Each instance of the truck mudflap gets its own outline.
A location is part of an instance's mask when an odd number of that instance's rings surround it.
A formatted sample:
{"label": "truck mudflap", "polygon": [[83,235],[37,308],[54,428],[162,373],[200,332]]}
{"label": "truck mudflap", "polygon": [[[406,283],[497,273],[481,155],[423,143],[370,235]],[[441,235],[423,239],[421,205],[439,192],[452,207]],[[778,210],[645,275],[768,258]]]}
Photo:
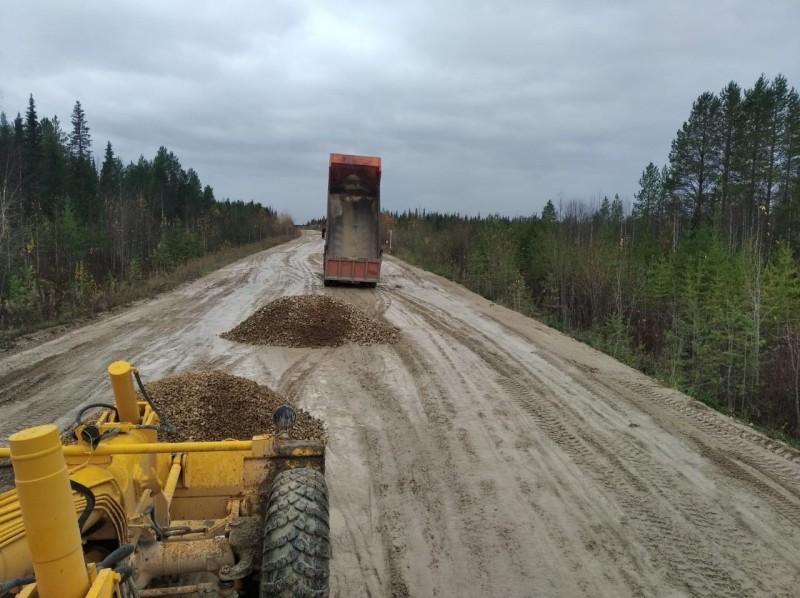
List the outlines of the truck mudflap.
{"label": "truck mudflap", "polygon": [[324,278],[326,281],[330,280],[360,282],[378,282],[380,278],[381,260],[353,259],[347,259],[331,257],[326,256],[325,261]]}

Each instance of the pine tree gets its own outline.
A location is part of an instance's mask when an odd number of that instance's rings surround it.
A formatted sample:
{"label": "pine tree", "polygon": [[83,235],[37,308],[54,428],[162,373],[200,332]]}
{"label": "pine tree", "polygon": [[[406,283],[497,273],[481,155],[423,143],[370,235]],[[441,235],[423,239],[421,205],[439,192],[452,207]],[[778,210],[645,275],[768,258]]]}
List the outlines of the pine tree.
{"label": "pine tree", "polygon": [[732,168],[734,145],[742,121],[742,100],[741,89],[739,85],[732,81],[720,92],[721,110],[721,124],[722,146],[720,179],[719,183],[720,205],[720,214],[721,222],[726,229],[728,238],[732,239],[734,235],[732,213],[729,207],[732,181]]}
{"label": "pine tree", "polygon": [[773,81],[769,91],[771,107],[771,112],[767,135],[767,163],[764,200],[765,228],[769,229],[769,218],[771,213],[773,196],[776,192],[776,188],[780,178],[781,164],[783,160],[782,150],[788,115],[788,97],[789,93],[787,79],[779,74]]}
{"label": "pine tree", "polygon": [[177,157],[165,147],[161,146],[152,162],[153,180],[153,202],[157,201],[160,208],[161,220],[166,222],[180,215],[180,189],[181,181],[185,176]]}
{"label": "pine tree", "polygon": [[743,239],[756,238],[760,243],[764,236],[762,224],[766,194],[766,180],[769,167],[769,150],[768,139],[772,113],[772,97],[766,77],[762,75],[751,89],[745,91],[743,103],[743,119],[734,154],[735,178],[738,182],[739,219]]}
{"label": "pine tree", "polygon": [[719,132],[720,100],[710,92],[705,92],[694,102],[689,119],[682,126],[673,142],[669,158],[674,190],[684,204],[686,213],[691,215],[692,228],[697,229],[706,217],[711,214],[711,204],[720,167],[721,141]]}
{"label": "pine tree", "polygon": [[621,226],[624,215],[624,207],[621,198],[616,193],[610,205],[609,216],[610,223],[615,227]]}
{"label": "pine tree", "polygon": [[662,199],[664,194],[664,182],[660,171],[652,161],[646,167],[639,180],[640,190],[634,196],[633,215],[645,222],[651,232],[657,235],[662,223],[659,218],[658,211],[662,203]]}
{"label": "pine tree", "polygon": [[772,220],[775,238],[787,240],[795,250],[800,252],[800,94],[793,88],[787,93],[786,102],[786,118],[784,130],[780,142],[781,163],[773,216]]}
{"label": "pine tree", "polygon": [[[10,250],[7,244],[10,240],[15,221],[20,192],[16,170],[20,167],[19,163],[15,158],[15,137],[14,128],[9,122],[5,113],[0,111],[0,245],[6,254],[6,259],[10,260]],[[10,265],[7,260],[3,265],[4,274],[9,271]],[[0,291],[4,281],[0,280]]]}
{"label": "pine tree", "polygon": [[10,182],[18,191],[23,212],[29,212],[28,205],[29,196],[25,184],[25,161],[24,157],[25,149],[25,132],[24,121],[18,112],[13,123],[12,143],[11,145],[12,175],[15,179]]}

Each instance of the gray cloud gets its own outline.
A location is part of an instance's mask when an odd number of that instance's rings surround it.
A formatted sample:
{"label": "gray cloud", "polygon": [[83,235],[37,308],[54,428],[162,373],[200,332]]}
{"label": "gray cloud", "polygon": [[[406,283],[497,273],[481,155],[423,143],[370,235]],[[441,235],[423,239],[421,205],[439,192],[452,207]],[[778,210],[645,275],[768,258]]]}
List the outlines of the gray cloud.
{"label": "gray cloud", "polygon": [[290,213],[298,222],[324,214],[328,152],[366,153],[384,158],[383,204],[391,210],[422,208],[444,212],[526,214],[539,213],[546,199],[595,198],[616,193],[630,200],[647,162],[664,163],[675,132],[687,117],[693,100],[705,90],[718,91],[731,79],[748,88],[761,73],[786,75],[793,86],[800,76],[800,39],[796,34],[800,4],[783,0],[690,2],[517,0],[441,2],[289,1],[263,3],[231,2],[40,2],[15,0],[4,5],[0,34],[0,108],[12,116],[25,110],[28,94],[33,93],[40,116],[58,115],[67,127],[74,100],[80,100],[86,112],[98,159],[108,139],[124,162],[152,156],[164,144],[214,188],[218,198],[252,199]]}

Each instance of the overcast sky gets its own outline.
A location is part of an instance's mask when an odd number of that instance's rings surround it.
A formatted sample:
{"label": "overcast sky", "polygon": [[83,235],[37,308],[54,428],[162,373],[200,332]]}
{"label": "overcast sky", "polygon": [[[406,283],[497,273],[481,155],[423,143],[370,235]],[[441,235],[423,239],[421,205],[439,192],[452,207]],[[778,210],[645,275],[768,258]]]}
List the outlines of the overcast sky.
{"label": "overcast sky", "polygon": [[384,209],[515,215],[539,214],[547,199],[594,202],[606,195],[631,201],[646,163],[665,164],[674,134],[688,116],[693,101],[704,91],[718,92],[731,79],[749,89],[761,74],[787,76],[790,86],[800,87],[800,0],[507,0],[303,1],[67,1],[5,0],[0,6],[0,108],[11,118],[26,111],[29,93],[34,95],[39,117],[58,115],[66,129],[76,99],[84,106],[99,166],[108,140],[124,163],[154,156],[162,144],[177,155],[184,169],[194,168],[219,199],[251,199],[290,214],[298,224],[324,215],[329,152],[377,155],[383,158],[382,202]]}

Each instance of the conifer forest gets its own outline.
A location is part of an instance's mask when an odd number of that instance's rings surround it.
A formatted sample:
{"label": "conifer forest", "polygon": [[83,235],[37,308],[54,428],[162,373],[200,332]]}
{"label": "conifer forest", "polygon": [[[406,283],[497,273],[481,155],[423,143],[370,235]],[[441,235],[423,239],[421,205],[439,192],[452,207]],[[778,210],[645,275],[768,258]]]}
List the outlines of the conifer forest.
{"label": "conifer forest", "polygon": [[671,143],[667,164],[645,163],[633,201],[604,197],[590,205],[580,200],[551,199],[540,214],[512,218],[500,215],[473,217],[416,211],[385,215],[385,229],[390,230],[395,254],[461,283],[492,300],[534,316],[695,397],[787,438],[800,439],[800,280],[798,276],[800,249],[800,96],[782,75],[771,80],[762,75],[749,90],[732,81],[718,93],[706,92],[698,97]]}
{"label": "conifer forest", "polygon": [[23,331],[41,324],[66,321],[138,296],[133,291],[157,274],[167,279],[185,262],[227,248],[252,244],[274,244],[296,233],[289,217],[252,201],[217,200],[210,185],[203,186],[196,170],[183,167],[175,154],[162,145],[150,160],[143,156],[125,165],[108,140],[100,158],[96,158],[88,118],[79,101],[74,104],[69,125],[62,125],[58,116],[39,117],[33,94],[24,113],[12,118],[0,111],[0,331]]}
{"label": "conifer forest", "polygon": [[[383,215],[384,237],[392,230],[392,253],[458,282],[492,300],[542,320],[695,397],[788,438],[800,438],[800,96],[783,76],[761,76],[750,89],[731,82],[717,93],[701,93],[672,140],[666,164],[644,163],[635,198],[603,197],[591,202],[556,197],[531,216],[439,214],[421,209]],[[217,200],[193,168],[185,169],[175,155],[162,145],[154,157],[124,163],[108,141],[101,159],[95,159],[87,116],[77,101],[66,128],[56,116],[40,118],[32,95],[24,115],[0,115],[0,326],[6,331],[37,322],[63,321],[102,304],[103,296],[177,267],[188,260],[232,246],[288,239],[296,232],[290,219],[254,202]]]}

